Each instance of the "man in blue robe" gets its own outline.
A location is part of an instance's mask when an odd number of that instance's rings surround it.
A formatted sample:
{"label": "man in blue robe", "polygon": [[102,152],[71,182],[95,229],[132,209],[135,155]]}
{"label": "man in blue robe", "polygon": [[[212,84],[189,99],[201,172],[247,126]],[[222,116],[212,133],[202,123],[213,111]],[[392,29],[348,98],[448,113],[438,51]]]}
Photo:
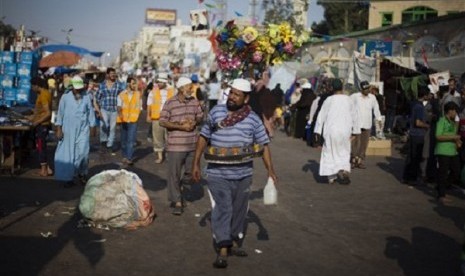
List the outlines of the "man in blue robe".
{"label": "man in blue robe", "polygon": [[81,184],[85,184],[88,171],[88,160],[90,145],[90,130],[96,126],[94,110],[91,99],[84,89],[84,83],[81,77],[75,76],[71,81],[72,89],[62,96],[58,109],[56,123],[57,128],[56,135],[59,140],[55,154],[55,179],[65,182],[65,187],[70,187],[75,184],[75,180],[79,180]]}

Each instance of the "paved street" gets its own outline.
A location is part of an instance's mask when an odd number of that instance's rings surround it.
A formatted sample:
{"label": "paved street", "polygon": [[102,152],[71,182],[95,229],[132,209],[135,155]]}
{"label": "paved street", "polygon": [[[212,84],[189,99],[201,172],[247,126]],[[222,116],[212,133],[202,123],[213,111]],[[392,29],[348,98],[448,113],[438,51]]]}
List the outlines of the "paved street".
{"label": "paved street", "polygon": [[[450,191],[454,201],[451,206],[440,206],[434,200],[432,186],[409,187],[399,183],[403,162],[396,149],[392,157],[368,157],[367,170],[355,170],[352,174],[352,184],[348,186],[326,184],[325,179],[318,176],[319,151],[308,147],[303,142],[278,133],[272,144],[274,165],[280,179],[278,206],[263,206],[262,192],[266,179],[263,163],[257,159],[248,219],[247,236],[244,245],[250,256],[246,258],[231,257],[226,271],[219,271],[212,268],[214,256],[209,226],[210,201],[205,186],[193,185],[189,190],[189,204],[181,218],[171,215],[167,200],[165,176],[167,171],[166,164],[154,164],[155,157],[145,139],[146,130],[141,129],[138,136],[142,142],[135,154],[139,158],[131,169],[140,176],[157,212],[157,217],[151,226],[134,231],[76,228],[80,215],[75,212],[83,187],[63,188],[51,178],[35,177],[30,161],[21,175],[12,177],[4,174],[0,178],[0,275],[423,275],[460,275],[460,255],[465,217],[463,196],[458,190]],[[91,155],[91,175],[109,168],[119,168],[120,156],[102,155],[95,151]],[[48,231],[53,234],[47,238],[43,237]]]}

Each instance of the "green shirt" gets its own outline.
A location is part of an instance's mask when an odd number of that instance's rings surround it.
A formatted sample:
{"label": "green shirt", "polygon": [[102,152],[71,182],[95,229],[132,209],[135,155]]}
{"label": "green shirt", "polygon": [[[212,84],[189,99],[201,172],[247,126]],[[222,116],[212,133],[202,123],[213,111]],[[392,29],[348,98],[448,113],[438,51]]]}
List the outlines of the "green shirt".
{"label": "green shirt", "polygon": [[[449,135],[457,135],[458,131],[458,127],[456,123],[443,116],[438,120],[436,128],[436,134],[435,132],[436,137],[440,136]],[[450,156],[454,156],[458,154],[457,150],[456,143],[452,141],[437,141],[435,149],[435,154],[437,155]]]}

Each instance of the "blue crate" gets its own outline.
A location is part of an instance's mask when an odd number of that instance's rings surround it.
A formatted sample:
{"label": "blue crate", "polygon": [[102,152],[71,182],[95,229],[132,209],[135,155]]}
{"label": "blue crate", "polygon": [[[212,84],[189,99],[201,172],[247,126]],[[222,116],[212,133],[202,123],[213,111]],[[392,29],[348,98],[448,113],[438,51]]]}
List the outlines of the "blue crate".
{"label": "blue crate", "polygon": [[4,76],[0,76],[0,86],[3,88],[13,88],[14,86],[14,77],[12,76],[6,75],[2,75]]}
{"label": "blue crate", "polygon": [[14,52],[5,51],[1,52],[0,61],[0,62],[5,63],[14,63]]}
{"label": "blue crate", "polygon": [[2,63],[3,70],[1,70],[4,75],[15,76],[16,76],[17,72],[17,68],[16,64],[10,63],[4,63],[3,65]]}
{"label": "blue crate", "polygon": [[20,63],[18,64],[17,65],[17,75],[21,77],[30,77],[31,75],[31,64]]}
{"label": "blue crate", "polygon": [[18,87],[31,86],[31,78],[29,77],[19,77],[18,82]]}
{"label": "blue crate", "polygon": [[21,52],[19,62],[25,64],[32,64],[33,62],[33,52]]}
{"label": "blue crate", "polygon": [[16,101],[19,103],[24,103],[29,102],[30,96],[30,89],[20,88],[17,90],[16,97]]}
{"label": "blue crate", "polygon": [[3,93],[3,100],[8,101],[14,101],[16,100],[17,90],[18,89],[12,88],[4,88]]}

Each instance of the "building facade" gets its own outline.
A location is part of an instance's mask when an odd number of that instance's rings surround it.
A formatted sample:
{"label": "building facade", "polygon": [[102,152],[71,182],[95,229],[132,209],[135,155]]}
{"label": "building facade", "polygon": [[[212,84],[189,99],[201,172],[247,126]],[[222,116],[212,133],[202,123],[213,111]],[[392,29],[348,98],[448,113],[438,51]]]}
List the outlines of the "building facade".
{"label": "building facade", "polygon": [[434,18],[440,16],[457,13],[465,11],[465,0],[424,0],[420,1],[408,0],[392,0],[388,1],[384,0],[371,0],[370,3],[368,28],[371,29],[393,25],[402,24]]}

